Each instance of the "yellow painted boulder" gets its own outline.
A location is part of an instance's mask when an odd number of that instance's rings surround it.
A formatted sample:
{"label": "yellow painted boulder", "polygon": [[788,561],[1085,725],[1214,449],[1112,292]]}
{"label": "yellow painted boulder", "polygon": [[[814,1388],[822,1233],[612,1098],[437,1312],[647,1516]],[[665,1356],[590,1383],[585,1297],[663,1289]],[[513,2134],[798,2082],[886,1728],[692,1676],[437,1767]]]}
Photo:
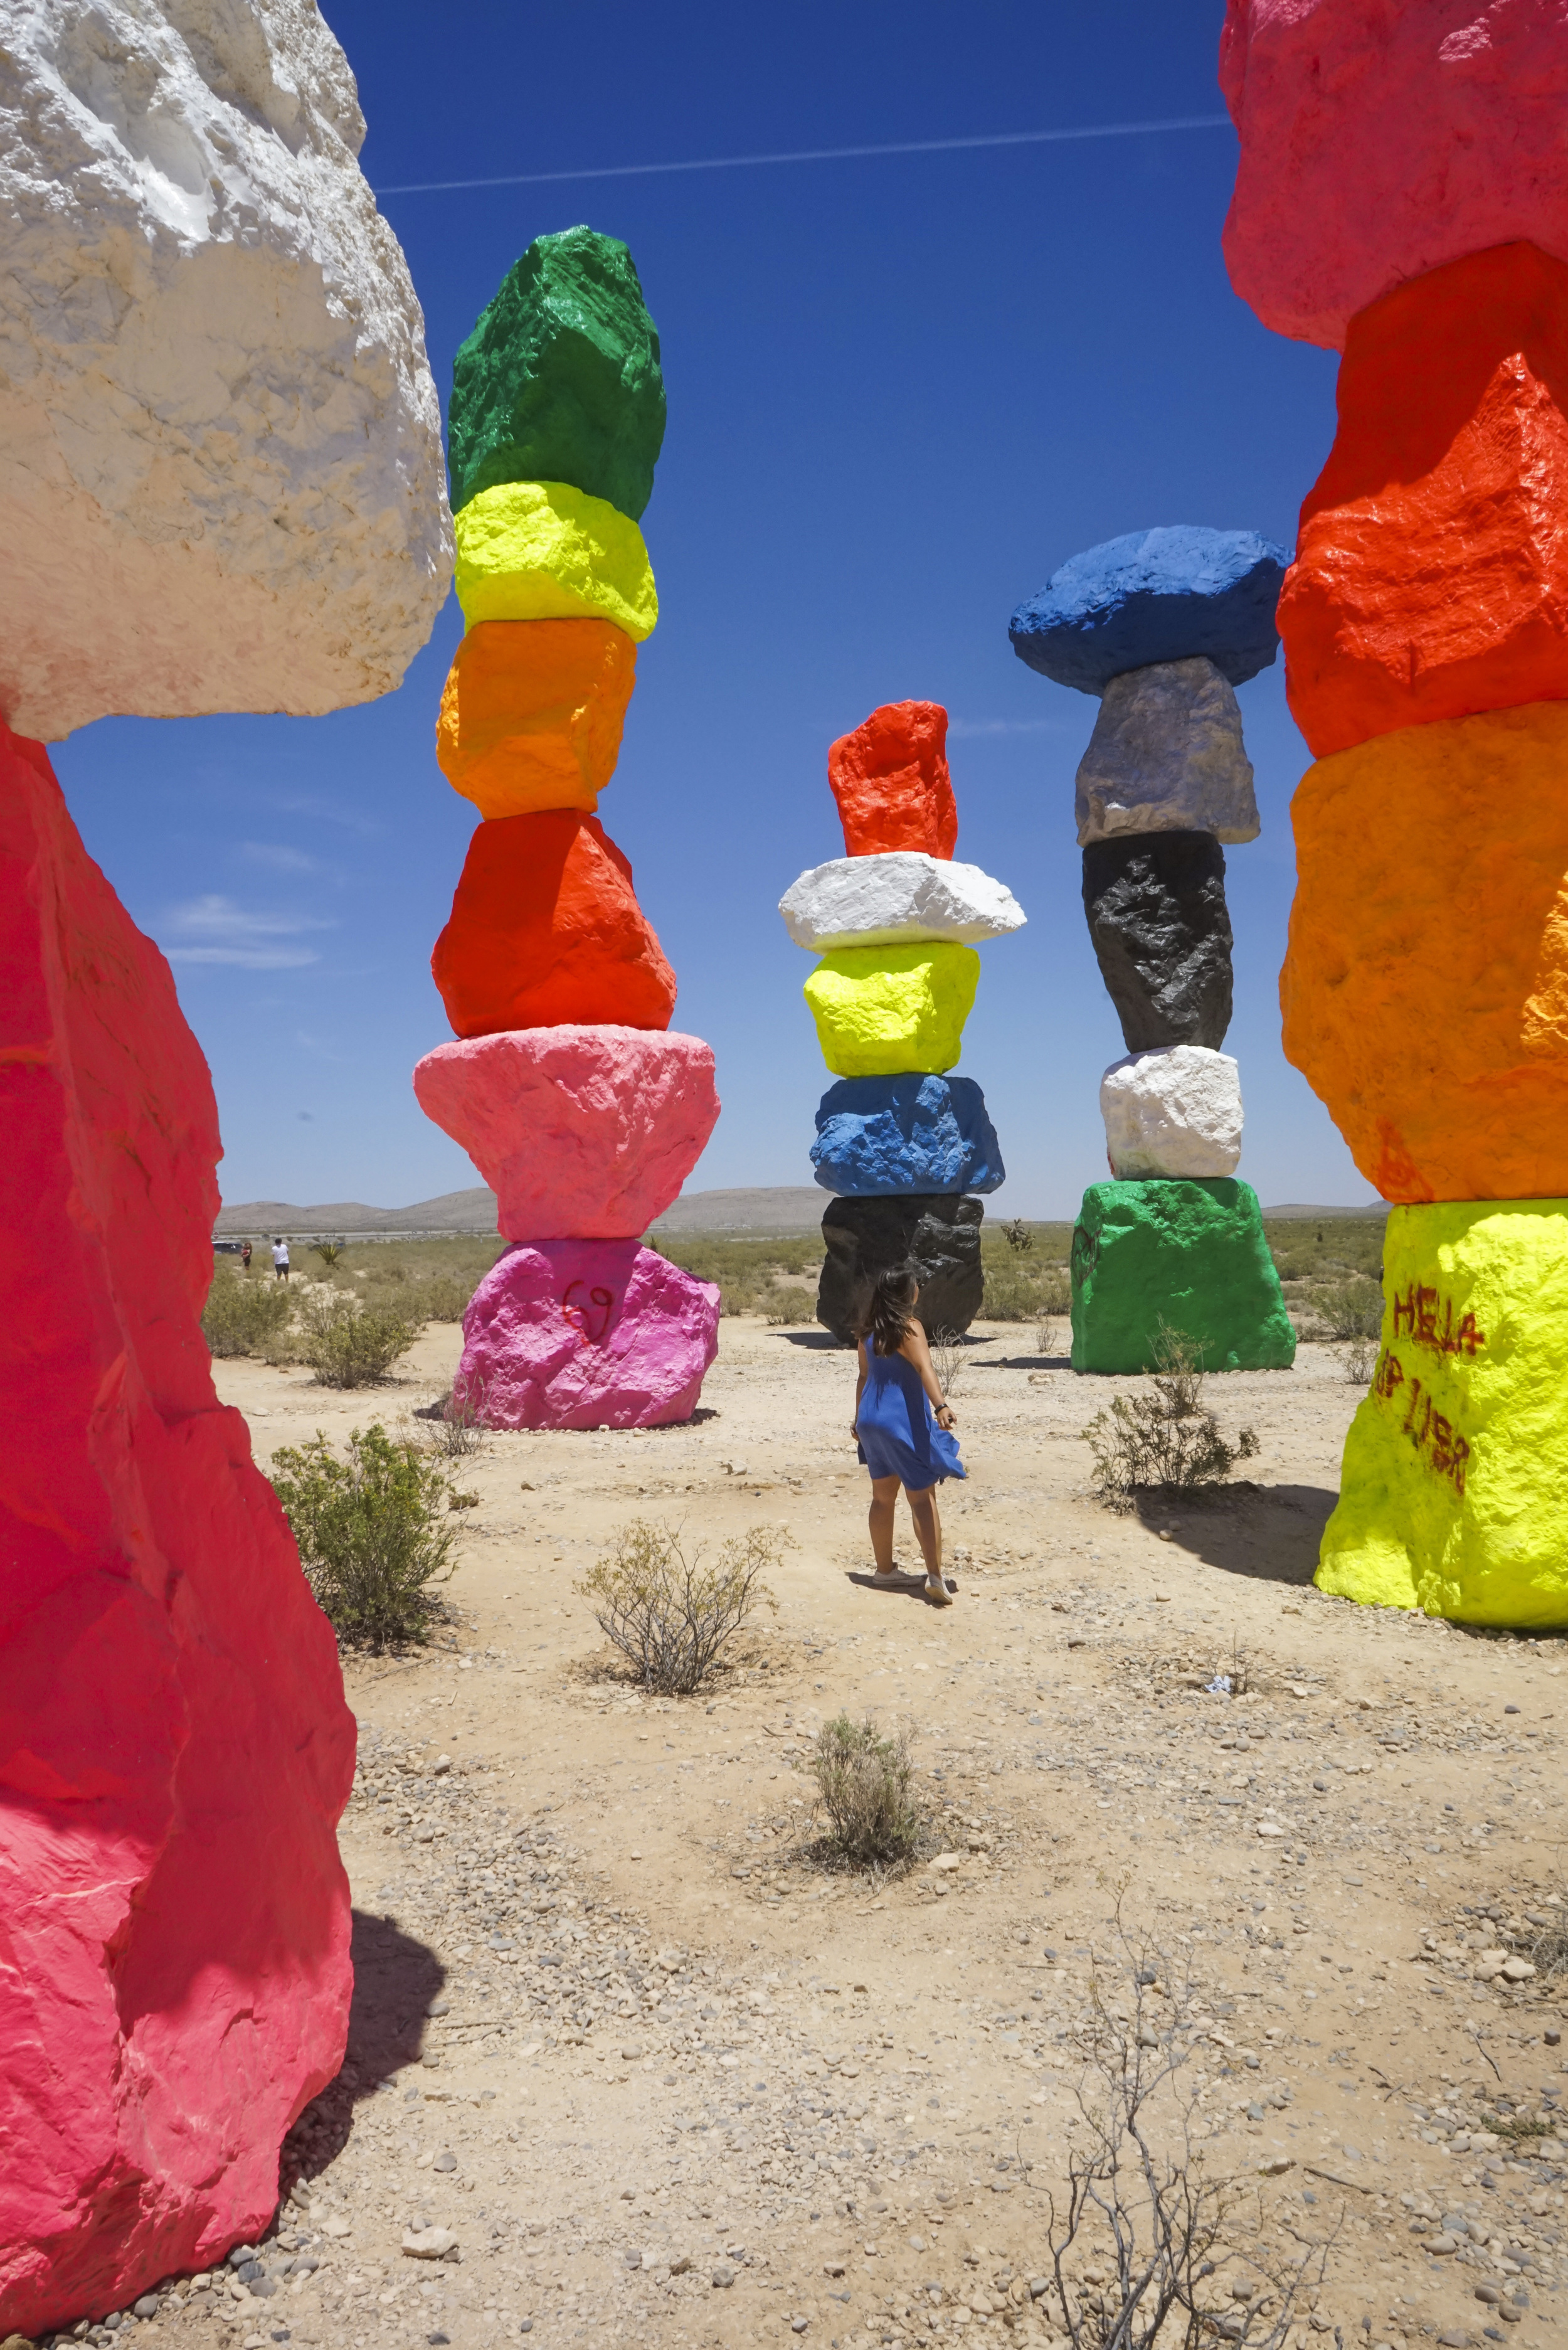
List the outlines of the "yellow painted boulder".
{"label": "yellow painted boulder", "polygon": [[815,1021],[821,1048],[829,1070],[843,1077],[945,1072],[960,1059],[963,1025],[972,1006],[981,967],[973,948],[946,942],[839,950],[824,957],[805,985],[805,995]]}
{"label": "yellow painted boulder", "polygon": [[646,546],[638,525],[608,503],[562,483],[521,482],[500,484],[479,493],[454,517],[457,557],[454,585],[467,628],[484,621],[593,618],[608,619],[637,642],[649,635],[658,619],[658,598]]}
{"label": "yellow painted boulder", "polygon": [[1321,1590],[1370,1604],[1407,1608],[1465,1622],[1535,1630],[1568,1627],[1568,1199],[1434,1203],[1392,1210],[1384,1251],[1385,1315],[1376,1373],[1347,1435],[1339,1503],[1325,1529],[1316,1580]]}

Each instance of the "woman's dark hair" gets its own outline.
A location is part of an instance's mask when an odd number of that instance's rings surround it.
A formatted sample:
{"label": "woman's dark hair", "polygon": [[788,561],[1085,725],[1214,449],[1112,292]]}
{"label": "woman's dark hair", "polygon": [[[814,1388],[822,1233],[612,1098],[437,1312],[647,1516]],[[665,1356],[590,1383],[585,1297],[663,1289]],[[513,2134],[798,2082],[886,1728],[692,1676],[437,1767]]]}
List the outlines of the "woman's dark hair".
{"label": "woman's dark hair", "polygon": [[886,1269],[876,1278],[857,1325],[857,1336],[873,1338],[876,1351],[884,1356],[896,1354],[904,1341],[911,1323],[919,1284],[914,1267],[907,1263]]}

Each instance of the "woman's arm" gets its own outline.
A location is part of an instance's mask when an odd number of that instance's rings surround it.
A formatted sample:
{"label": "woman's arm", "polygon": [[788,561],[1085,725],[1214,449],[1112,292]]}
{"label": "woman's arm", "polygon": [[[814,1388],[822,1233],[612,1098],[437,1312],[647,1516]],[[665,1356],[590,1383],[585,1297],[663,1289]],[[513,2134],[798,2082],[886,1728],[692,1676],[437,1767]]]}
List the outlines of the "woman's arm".
{"label": "woman's arm", "polygon": [[864,1337],[858,1342],[857,1354],[858,1374],[856,1391],[854,1413],[852,1418],[851,1433],[858,1440],[857,1429],[858,1407],[865,1389],[868,1375],[867,1354],[867,1341]]}
{"label": "woman's arm", "polygon": [[924,1390],[940,1419],[945,1414],[950,1420],[954,1416],[943,1395],[931,1363],[926,1334],[919,1321],[911,1321],[898,1352],[918,1369]]}

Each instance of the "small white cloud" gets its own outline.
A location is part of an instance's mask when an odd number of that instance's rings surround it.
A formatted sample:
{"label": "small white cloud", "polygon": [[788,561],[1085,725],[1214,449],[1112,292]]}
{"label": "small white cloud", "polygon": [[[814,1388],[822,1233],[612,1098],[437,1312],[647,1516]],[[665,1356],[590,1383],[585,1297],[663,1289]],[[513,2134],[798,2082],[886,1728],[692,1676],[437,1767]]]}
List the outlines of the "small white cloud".
{"label": "small white cloud", "polygon": [[223,896],[213,892],[171,909],[158,925],[159,942],[171,963],[234,966],[255,971],[301,968],[320,960],[316,949],[302,942],[304,933],[332,927],[325,922],[296,915],[246,911]]}
{"label": "small white cloud", "polygon": [[299,850],[285,845],[246,841],[241,845],[241,852],[247,861],[278,872],[306,874],[317,870],[317,860]]}

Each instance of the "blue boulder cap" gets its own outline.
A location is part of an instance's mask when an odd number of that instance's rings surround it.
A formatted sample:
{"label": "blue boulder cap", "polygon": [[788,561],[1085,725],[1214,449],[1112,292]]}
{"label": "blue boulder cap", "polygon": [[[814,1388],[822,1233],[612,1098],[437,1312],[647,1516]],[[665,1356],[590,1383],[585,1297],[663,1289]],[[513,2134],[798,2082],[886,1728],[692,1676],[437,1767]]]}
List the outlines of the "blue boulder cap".
{"label": "blue boulder cap", "polygon": [[978,1083],[962,1077],[910,1073],[842,1080],[829,1088],[816,1112],[817,1139],[811,1150],[817,1185],[847,1199],[993,1191],[1006,1180],[1000,1148]]}
{"label": "blue boulder cap", "polygon": [[1254,533],[1177,525],[1126,535],[1069,558],[1037,596],[1018,607],[1010,622],[1010,639],[1020,660],[1055,681],[1097,696],[1117,674],[1153,664],[1204,656],[1236,687],[1274,661],[1280,639],[1274,615],[1290,554]]}

